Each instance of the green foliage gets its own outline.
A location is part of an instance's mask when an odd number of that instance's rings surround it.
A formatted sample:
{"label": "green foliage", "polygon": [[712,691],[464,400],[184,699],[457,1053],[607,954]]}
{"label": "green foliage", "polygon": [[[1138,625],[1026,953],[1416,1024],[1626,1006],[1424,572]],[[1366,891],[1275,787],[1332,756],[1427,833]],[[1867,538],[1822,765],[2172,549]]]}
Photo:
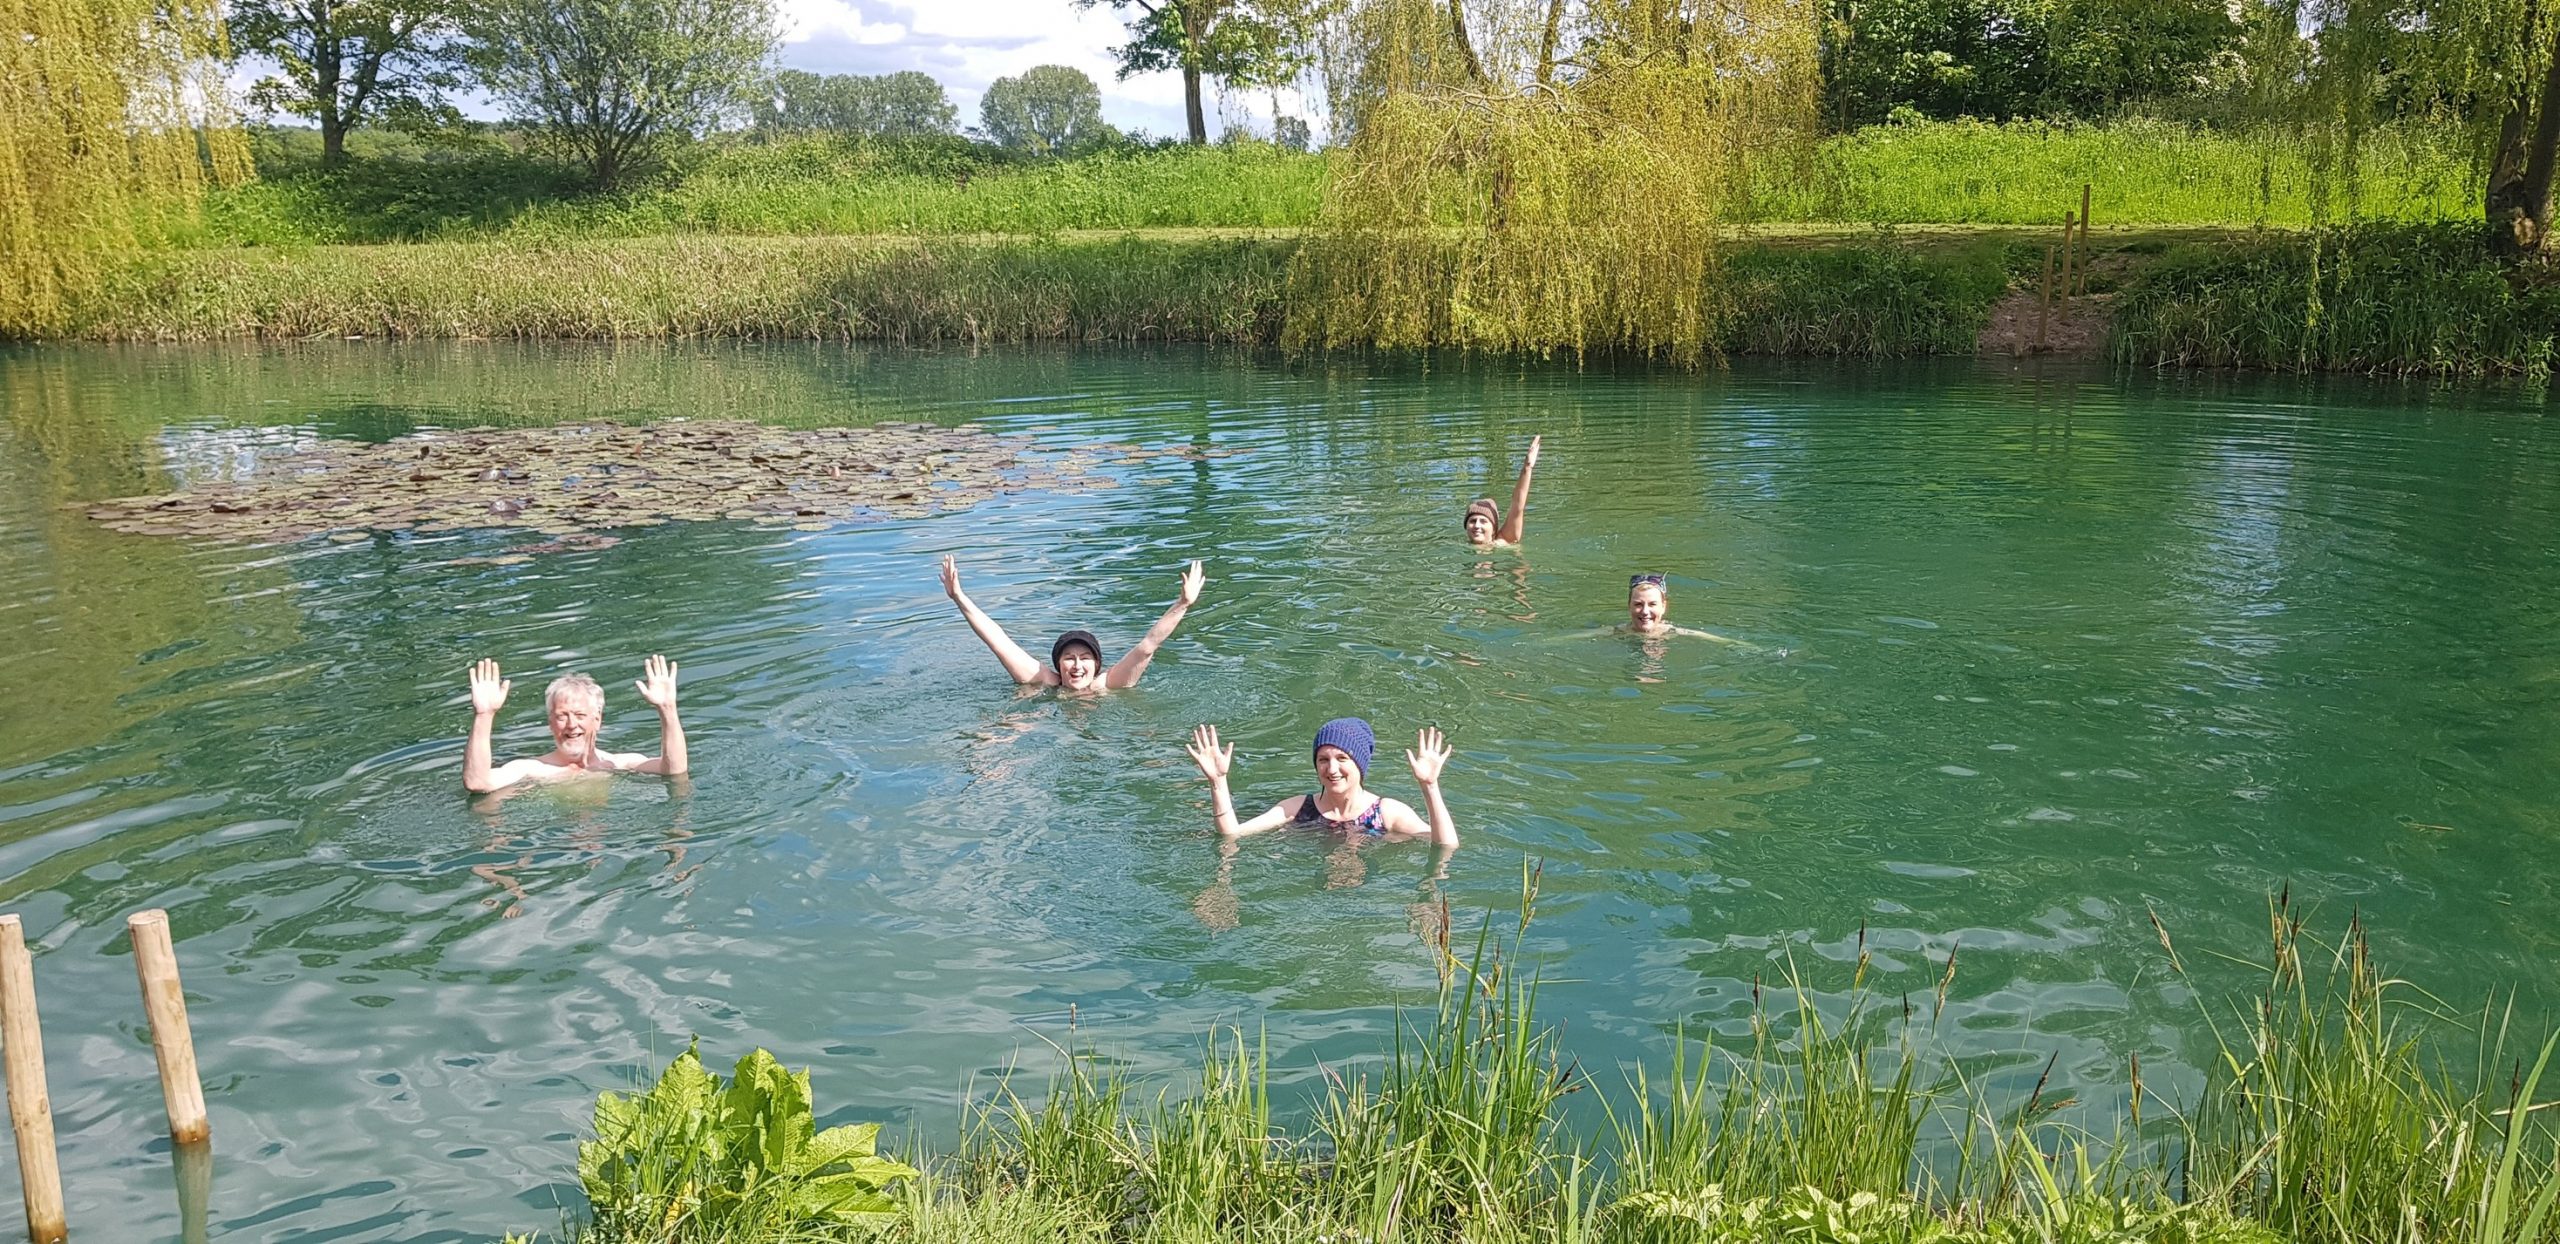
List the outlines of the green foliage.
{"label": "green foliage", "polygon": [[894,1212],[899,1204],[886,1190],[890,1183],[918,1172],[874,1153],[878,1124],[846,1125],[815,1132],[808,1073],[789,1073],[761,1048],[742,1058],[725,1087],[688,1048],[645,1095],[602,1093],[593,1118],[597,1139],[579,1144],[578,1175],[594,1213],[594,1234],[612,1240],[686,1241],[770,1238],[811,1225],[865,1220]]}
{"label": "green foliage", "polygon": [[1109,141],[1117,134],[1101,118],[1099,90],[1083,71],[1062,65],[1037,65],[1018,76],[996,78],[981,99],[981,122],[986,135],[999,145],[1040,155],[1070,155]]}
{"label": "green foliage", "polygon": [[[738,1244],[866,1238],[889,1244],[1195,1244],[1231,1240],[1476,1244],[2556,1244],[2560,1180],[2545,1092],[2558,1037],[2511,1059],[2505,1015],[2484,1015],[2475,1066],[2447,1070],[2424,1055],[2458,1031],[2373,971],[2354,932],[2332,952],[2326,986],[2307,981],[2299,927],[2279,904],[2267,993],[2243,1004],[2193,1112],[2100,1138],[2056,1121],[2041,1080],[2023,1102],[1998,1102],[1937,1065],[1926,1045],[1955,969],[1951,958],[1933,1007],[1867,994],[1862,963],[1841,994],[1821,994],[1795,978],[1754,1010],[1748,1047],[1676,1046],[1670,1078],[1657,1089],[1639,1068],[1592,1155],[1559,1125],[1559,1103],[1587,1088],[1518,966],[1536,896],[1534,871],[1524,879],[1521,923],[1497,951],[1488,925],[1465,960],[1451,958],[1445,937],[1427,949],[1445,970],[1437,1005],[1397,1039],[1376,1079],[1324,1070],[1301,1135],[1276,1122],[1264,1050],[1240,1032],[1212,1033],[1196,1090],[1139,1107],[1132,1083],[1091,1051],[1069,1051],[1037,1105],[1019,1095],[1011,1073],[979,1107],[960,1152],[937,1174],[908,1180],[892,1221],[824,1233],[773,1224],[724,1234]],[[584,1244],[659,1241],[653,1223],[599,1218]],[[712,1096],[697,1065],[674,1095],[695,1104]]]}
{"label": "green foliage", "polygon": [[[2039,225],[2058,229],[2064,210],[2077,210],[2081,185],[2094,187],[2093,213],[2101,229],[2125,225],[2303,226],[2317,219],[2323,194],[2321,156],[2309,146],[2271,131],[2252,135],[2136,118],[2105,126],[2044,123],[1923,122],[1872,127],[1824,140],[1806,161],[1766,164],[1753,183],[1748,213],[1755,220]],[[2363,201],[2369,217],[2408,220],[2473,218],[2478,185],[2458,134],[2413,124],[2368,134],[2360,155]]]}
{"label": "green foliage", "polygon": [[768,89],[754,98],[751,110],[754,128],[762,134],[829,133],[858,138],[912,138],[952,134],[956,128],[956,111],[939,81],[916,70],[882,75],[820,75],[788,68],[775,74]]}
{"label": "green foliage", "polygon": [[1156,72],[1179,72],[1185,77],[1187,137],[1194,145],[1207,141],[1202,103],[1204,79],[1234,93],[1275,89],[1292,84],[1313,66],[1316,29],[1332,0],[1075,0],[1077,7],[1088,9],[1104,3],[1129,15],[1130,41],[1115,50],[1121,78]]}
{"label": "green foliage", "polygon": [[1433,0],[1364,0],[1347,17],[1352,68],[1334,103],[1351,139],[1335,158],[1320,225],[1294,273],[1290,341],[1303,349],[1354,346],[1657,355],[1692,366],[1711,353],[1719,323],[1728,312],[1716,260],[1754,166],[1811,134],[1817,28],[1807,9],[1775,1],[1633,5],[1492,0],[1456,19]]}
{"label": "green foliage", "polygon": [[458,9],[453,0],[362,0],[353,4],[328,0],[235,0],[228,13],[233,50],[261,55],[277,68],[250,88],[252,105],[312,119],[320,128],[327,162],[343,159],[343,137],[349,129],[377,120],[414,125],[451,125],[459,118],[444,96],[461,83]]}
{"label": "green foliage", "polygon": [[219,7],[180,0],[0,0],[0,336],[44,331],[59,323],[71,304],[95,289],[115,258],[190,220],[207,186],[247,179],[247,149],[229,109],[222,67],[223,37]]}
{"label": "green foliage", "polygon": [[2495,257],[2480,225],[2369,225],[2181,246],[2143,269],[2120,299],[2113,351],[2120,360],[2153,365],[2198,365],[2448,376],[2514,375],[2537,380],[2549,377],[2560,332],[2560,280],[2539,267],[2511,267]]}
{"label": "green foliage", "polygon": [[2007,292],[2012,272],[2010,251],[1996,242],[1949,247],[1904,246],[1881,234],[1863,243],[1838,247],[1772,247],[1737,250],[1729,261],[1725,278],[1737,311],[1725,321],[1719,347],[1731,353],[1871,357],[1971,354],[1995,303]]}
{"label": "green foliage", "polygon": [[760,85],[779,36],[775,0],[485,0],[472,10],[473,62],[485,87],[519,120],[537,128],[586,171],[595,188],[609,192],[659,172],[681,143],[705,133],[716,121],[742,108]]}
{"label": "green foliage", "polygon": [[2108,118],[2132,102],[2193,92],[2217,61],[2233,53],[2241,29],[2222,0],[1835,0],[1824,40],[1825,121],[1837,131],[1878,123],[1901,112],[1936,119]]}
{"label": "green foliage", "polygon": [[[2430,1066],[2427,1000],[2399,1001],[2407,986],[2382,976],[2369,957],[2360,922],[2334,947],[2306,946],[2299,917],[2281,898],[2270,909],[2271,945],[2266,993],[2227,1031],[2199,1121],[2191,1177],[2239,1211],[2304,1244],[2354,1244],[2382,1240],[2517,1244],[2560,1238],[2551,1210],[2560,1193],[2553,1124],[2528,1113],[2559,1037],[2542,1043],[2527,1075],[2517,1075],[2501,1112],[2488,1086],[2523,1069],[2509,1048],[2507,1018],[2490,1010],[2479,1025],[2476,1063],[2463,1075]],[[2328,965],[2324,973],[2305,965],[2305,950]]]}

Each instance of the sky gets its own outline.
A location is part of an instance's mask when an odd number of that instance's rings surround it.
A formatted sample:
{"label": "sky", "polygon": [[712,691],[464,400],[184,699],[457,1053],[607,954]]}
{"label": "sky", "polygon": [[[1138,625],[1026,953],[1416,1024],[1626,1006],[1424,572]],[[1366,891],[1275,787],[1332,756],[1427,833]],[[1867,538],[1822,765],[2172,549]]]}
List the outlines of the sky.
{"label": "sky", "polygon": [[[780,0],[785,32],[780,65],[819,73],[880,74],[919,70],[943,82],[965,126],[977,124],[980,95],[991,81],[1043,64],[1062,64],[1084,70],[1101,90],[1105,118],[1119,128],[1175,137],[1184,133],[1183,90],[1178,73],[1153,73],[1119,81],[1110,49],[1128,39],[1122,16],[1106,3],[1082,10],[1069,0]],[[1238,101],[1231,109],[1248,113],[1259,129],[1269,128],[1268,101]],[[1212,137],[1222,128],[1214,95],[1209,106]]]}

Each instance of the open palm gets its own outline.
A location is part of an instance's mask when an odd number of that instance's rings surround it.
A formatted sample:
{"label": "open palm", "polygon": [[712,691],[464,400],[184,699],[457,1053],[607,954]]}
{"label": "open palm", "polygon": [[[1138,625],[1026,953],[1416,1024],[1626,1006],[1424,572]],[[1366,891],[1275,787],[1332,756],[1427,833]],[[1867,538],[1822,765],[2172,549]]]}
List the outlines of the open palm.
{"label": "open palm", "polygon": [[1416,749],[1407,751],[1406,755],[1417,782],[1425,786],[1435,785],[1453,751],[1446,743],[1442,732],[1435,727],[1426,727],[1418,732]]}

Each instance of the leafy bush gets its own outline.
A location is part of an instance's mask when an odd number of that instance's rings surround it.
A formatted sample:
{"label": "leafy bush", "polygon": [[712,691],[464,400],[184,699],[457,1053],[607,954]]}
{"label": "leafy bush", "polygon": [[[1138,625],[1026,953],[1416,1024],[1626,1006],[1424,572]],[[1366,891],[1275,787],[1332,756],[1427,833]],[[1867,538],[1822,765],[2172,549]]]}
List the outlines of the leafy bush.
{"label": "leafy bush", "polygon": [[899,1203],[885,1191],[889,1183],[919,1172],[875,1154],[878,1124],[845,1125],[814,1132],[809,1074],[788,1072],[762,1048],[741,1058],[728,1085],[704,1068],[690,1047],[645,1095],[599,1094],[594,1119],[597,1139],[579,1145],[578,1174],[594,1213],[593,1236],[609,1240],[686,1241],[768,1237],[808,1226],[853,1222],[895,1213]]}

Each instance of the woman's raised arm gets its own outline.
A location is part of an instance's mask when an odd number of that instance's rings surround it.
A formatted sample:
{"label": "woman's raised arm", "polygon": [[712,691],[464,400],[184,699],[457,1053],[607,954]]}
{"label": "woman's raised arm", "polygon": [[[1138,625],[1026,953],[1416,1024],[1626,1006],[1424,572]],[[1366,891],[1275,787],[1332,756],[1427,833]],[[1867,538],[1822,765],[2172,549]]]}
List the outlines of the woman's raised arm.
{"label": "woman's raised arm", "polygon": [[1193,560],[1184,574],[1178,599],[1133,648],[1111,667],[1104,679],[1105,687],[1116,689],[1132,686],[1139,681],[1159,647],[1175,630],[1189,607],[1197,601],[1204,581],[1204,573],[1201,561]]}
{"label": "woman's raised arm", "polygon": [[1542,437],[1534,436],[1515,485],[1511,506],[1504,520],[1504,526],[1498,536],[1503,540],[1515,543],[1520,542],[1525,526],[1525,514],[1534,470],[1538,461]]}
{"label": "woman's raised arm", "polygon": [[1055,676],[1015,642],[969,598],[961,586],[955,558],[947,554],[941,562],[941,580],[948,596],[958,607],[975,634],[985,643],[1016,682],[1026,685],[1055,683]]}

